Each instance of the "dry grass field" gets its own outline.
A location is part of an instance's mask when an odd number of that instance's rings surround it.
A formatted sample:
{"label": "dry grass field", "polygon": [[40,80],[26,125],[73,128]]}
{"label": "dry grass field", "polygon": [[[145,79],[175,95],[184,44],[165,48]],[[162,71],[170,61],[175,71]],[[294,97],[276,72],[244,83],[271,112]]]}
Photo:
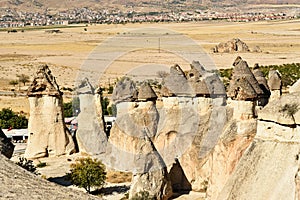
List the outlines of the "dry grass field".
{"label": "dry grass field", "polygon": [[[187,23],[168,23],[154,24],[150,23],[119,25],[106,25],[72,26],[60,29],[63,33],[47,33],[43,30],[33,30],[14,33],[0,32],[0,91],[18,90],[17,86],[8,85],[10,80],[17,80],[17,75],[24,74],[33,77],[38,66],[45,63],[49,65],[60,86],[73,88],[78,80],[88,75],[93,81],[103,84],[113,83],[115,78],[127,74],[139,78],[155,78],[156,71],[165,70],[176,63],[180,64],[184,69],[188,69],[190,60],[197,59],[207,67],[224,68],[230,67],[234,59],[239,55],[247,61],[251,67],[256,63],[263,65],[290,63],[300,63],[300,19],[292,21],[269,21],[245,23],[235,23],[219,21],[211,21]],[[233,38],[239,38],[246,43],[252,49],[256,46],[261,47],[262,53],[212,53],[211,49],[220,42],[225,42]],[[19,111],[29,112],[27,98],[9,97],[0,96],[0,109],[4,107],[10,107]],[[151,32],[151,30],[158,30],[158,32]]]}

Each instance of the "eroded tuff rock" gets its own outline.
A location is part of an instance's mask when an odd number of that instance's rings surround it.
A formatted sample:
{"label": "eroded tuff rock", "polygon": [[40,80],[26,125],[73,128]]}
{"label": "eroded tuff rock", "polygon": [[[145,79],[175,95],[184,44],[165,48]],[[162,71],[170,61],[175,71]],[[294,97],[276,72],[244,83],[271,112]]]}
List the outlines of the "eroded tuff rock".
{"label": "eroded tuff rock", "polygon": [[292,85],[289,89],[289,92],[292,93],[296,92],[300,92],[300,79]]}
{"label": "eroded tuff rock", "polygon": [[167,170],[166,166],[160,156],[157,152],[151,140],[146,135],[145,138],[138,143],[137,153],[137,157],[139,157],[144,161],[144,156],[151,154],[152,156],[148,158],[145,164],[141,163],[139,158],[137,160],[136,164],[142,164],[146,165],[146,171],[142,173],[138,172],[133,174],[132,182],[129,193],[129,198],[133,197],[136,194],[144,191],[149,192],[150,197],[159,200],[165,200],[169,199],[172,195],[172,191],[171,184]]}
{"label": "eroded tuff rock", "polygon": [[8,199],[29,200],[27,199],[36,200],[44,199],[49,200],[63,199],[70,200],[93,200],[100,199],[98,197],[86,194],[82,192],[64,187],[63,187],[40,178],[33,174],[18,166],[0,154],[0,178],[1,182],[0,187],[0,199]]}
{"label": "eroded tuff rock", "polygon": [[237,38],[235,38],[231,40],[224,43],[221,43],[214,47],[213,50],[214,53],[223,53],[240,52],[249,52],[250,50],[246,43]]}
{"label": "eroded tuff rock", "polygon": [[280,98],[271,102],[264,108],[263,112],[259,112],[258,118],[262,120],[270,121],[281,124],[288,125],[300,124],[300,92],[296,92],[294,93],[293,93],[281,96]]}
{"label": "eroded tuff rock", "polygon": [[130,197],[134,196],[135,194],[146,190],[152,196],[156,199],[168,199],[172,194],[172,192],[169,177],[164,162],[161,158],[152,142],[153,139],[157,131],[158,115],[154,101],[147,101],[145,102],[122,102],[117,104],[117,118],[112,128],[107,149],[108,156],[105,156],[105,161],[108,166],[124,171],[133,171],[133,179],[129,194]]}
{"label": "eroded tuff rock", "polygon": [[63,109],[62,92],[60,91],[55,79],[47,65],[39,67],[36,76],[28,90],[28,96],[30,107],[30,115],[28,125],[28,129],[29,137],[27,147],[24,156],[28,158],[36,158],[48,156],[57,156],[65,154],[70,154],[75,152],[75,146],[72,137],[66,127],[64,121]]}
{"label": "eroded tuff rock", "polygon": [[270,89],[270,90],[274,91],[272,90],[280,90],[282,89],[282,85],[281,76],[278,71],[274,70],[270,70],[269,72],[268,79],[268,85]]}
{"label": "eroded tuff rock", "polygon": [[[256,123],[254,110],[255,106],[254,98],[248,101],[240,101],[232,100],[227,106],[223,95],[207,98],[205,95],[197,98],[196,93],[189,95],[183,95],[163,97],[157,109],[154,101],[143,102],[121,102],[117,104],[117,119],[111,130],[111,135],[109,139],[109,147],[107,153],[106,160],[109,160],[109,166],[127,171],[133,169],[137,172],[134,181],[134,189],[138,185],[141,189],[144,181],[147,189],[150,181],[154,177],[159,180],[165,172],[159,171],[154,174],[147,173],[150,165],[144,163],[156,163],[155,158],[159,157],[167,168],[170,175],[171,186],[173,191],[178,193],[187,192],[191,190],[198,191],[206,191],[210,198],[215,199],[234,170],[242,155],[245,150],[251,142],[255,134],[256,127]],[[181,69],[172,69],[179,79],[190,81],[195,81],[204,80],[211,75],[198,62],[194,62],[190,71],[184,74]],[[153,149],[148,148],[147,137],[153,146]],[[217,92],[214,94],[220,94],[223,92]],[[250,70],[251,75],[255,79]]]}
{"label": "eroded tuff rock", "polygon": [[138,98],[137,95],[138,95],[136,86],[134,82],[130,79],[127,77],[125,77],[117,83],[117,84],[113,91],[112,97],[112,101],[116,104],[120,102],[129,102],[134,101]]}
{"label": "eroded tuff rock", "polygon": [[77,93],[79,97],[80,103],[80,112],[77,118],[78,122],[78,128],[76,134],[76,138],[80,152],[84,152],[93,155],[104,153],[106,151],[107,139],[106,133],[104,131],[104,124],[102,116],[101,97],[99,93],[94,93],[95,89],[93,87],[89,82],[88,79],[84,79],[82,83],[77,90]]}
{"label": "eroded tuff rock", "polygon": [[188,79],[193,85],[192,84],[195,94],[196,92],[196,96],[206,96],[211,97],[222,96],[226,96],[226,94],[223,82],[220,80],[219,76],[215,73],[210,72],[206,71],[204,67],[201,65],[199,61],[193,61],[191,65],[191,69],[187,74]]}
{"label": "eroded tuff rock", "polygon": [[12,143],[6,136],[3,132],[1,128],[0,129],[0,154],[1,154],[7,157],[7,158],[11,158],[13,154],[14,149],[14,145]]}
{"label": "eroded tuff rock", "polygon": [[270,89],[271,93],[270,100],[268,101],[272,101],[277,99],[281,96],[282,92],[282,85],[281,76],[279,72],[275,70],[270,70],[268,76],[268,85]]}
{"label": "eroded tuff rock", "polygon": [[[299,171],[300,167],[299,156],[300,148],[299,144],[300,140],[300,130],[298,125],[290,126],[293,120],[288,118],[284,117],[280,111],[287,101],[290,104],[299,102],[299,94],[297,94],[283,96],[279,99],[270,103],[258,113],[257,132],[253,141],[243,155],[240,161],[220,194],[219,193],[218,199],[290,199],[297,199],[299,196]],[[299,110],[294,116],[299,116]]]}
{"label": "eroded tuff rock", "polygon": [[246,61],[242,60],[242,58],[238,56],[234,62],[233,65],[234,67],[233,72],[232,79],[229,86],[228,92],[228,96],[235,100],[254,100],[258,98],[260,96],[264,94],[264,93],[255,77],[251,71]]}
{"label": "eroded tuff rock", "polygon": [[[105,159],[108,165],[120,170],[124,171],[128,171],[133,170],[142,173],[148,170],[146,164],[148,156],[153,157],[153,151],[143,157],[138,156],[139,149],[141,146],[141,142],[143,142],[146,137],[151,139],[154,138],[157,131],[158,118],[159,118],[157,110],[153,101],[148,101],[146,102],[123,102],[117,104],[117,117],[115,122],[111,129],[107,151],[110,156]],[[140,165],[134,165],[139,161]]]}

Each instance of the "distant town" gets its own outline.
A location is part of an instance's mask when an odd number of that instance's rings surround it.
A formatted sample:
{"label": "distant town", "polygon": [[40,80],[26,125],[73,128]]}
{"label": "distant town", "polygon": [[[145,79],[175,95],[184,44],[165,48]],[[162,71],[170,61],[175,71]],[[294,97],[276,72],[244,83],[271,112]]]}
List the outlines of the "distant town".
{"label": "distant town", "polygon": [[224,20],[234,22],[246,22],[268,20],[285,20],[299,18],[300,16],[293,14],[289,14],[281,12],[277,13],[262,13],[258,12],[240,13],[231,13],[225,12],[223,13],[219,12],[198,10],[187,12],[150,12],[144,13],[132,11],[124,12],[117,10],[93,10],[86,8],[82,8],[78,9],[75,9],[57,12],[56,14],[49,14],[46,9],[43,13],[37,12],[27,12],[17,11],[13,9],[1,9],[0,28],[14,28],[30,26],[41,26],[64,25],[84,23],[89,24],[119,24],[132,23],[155,22],[184,22],[210,20]]}

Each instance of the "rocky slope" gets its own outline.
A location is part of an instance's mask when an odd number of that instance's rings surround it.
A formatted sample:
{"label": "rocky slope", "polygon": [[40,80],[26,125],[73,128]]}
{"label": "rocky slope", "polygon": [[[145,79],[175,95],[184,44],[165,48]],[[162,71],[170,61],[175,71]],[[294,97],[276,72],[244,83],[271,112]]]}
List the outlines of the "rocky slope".
{"label": "rocky slope", "polygon": [[86,199],[84,200],[101,199],[94,196],[89,195],[82,192],[66,188],[47,181],[40,178],[23,169],[15,164],[11,161],[6,158],[2,155],[0,155],[0,192],[0,199],[13,200],[17,199],[22,200],[29,200],[27,199],[35,200],[42,199],[53,200],[57,199],[74,200],[79,200]]}

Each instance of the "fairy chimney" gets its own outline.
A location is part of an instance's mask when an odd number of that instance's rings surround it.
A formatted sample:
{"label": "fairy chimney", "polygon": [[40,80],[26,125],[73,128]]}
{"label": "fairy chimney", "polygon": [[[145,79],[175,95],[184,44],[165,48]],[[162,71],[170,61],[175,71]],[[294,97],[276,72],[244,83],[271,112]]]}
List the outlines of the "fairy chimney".
{"label": "fairy chimney", "polygon": [[232,79],[230,83],[228,91],[228,96],[232,99],[227,101],[228,105],[233,109],[233,118],[238,119],[252,119],[255,115],[255,108],[256,102],[261,95],[263,95],[263,92],[259,85],[258,81],[256,79],[248,66],[247,62],[241,59],[241,57],[237,57],[233,64],[234,67]]}
{"label": "fairy chimney", "polygon": [[61,92],[54,76],[52,75],[50,70],[47,65],[44,65],[39,67],[35,77],[27,93],[30,106],[30,115],[28,125],[29,138],[24,157],[29,158],[37,158],[49,156],[57,156],[65,154],[70,154],[75,152],[75,146],[71,135],[65,125],[64,120],[63,107],[62,92]]}
{"label": "fairy chimney", "polygon": [[259,95],[263,95],[263,92],[259,85],[259,84],[255,77],[251,71],[246,61],[242,60],[242,58],[238,56],[234,62],[233,65],[234,66],[232,79],[229,86],[228,95],[230,97],[233,99],[240,100],[250,100],[255,101],[258,97]]}
{"label": "fairy chimney", "polygon": [[94,88],[91,84],[87,78],[85,78],[76,90],[79,98],[80,104],[80,112],[77,118],[78,122],[78,128],[76,134],[76,139],[78,144],[79,152],[88,154],[93,155],[97,155],[105,152],[106,147],[107,143],[107,138],[106,134],[104,130],[104,125],[102,109],[101,102],[101,97],[100,92],[94,89]]}

